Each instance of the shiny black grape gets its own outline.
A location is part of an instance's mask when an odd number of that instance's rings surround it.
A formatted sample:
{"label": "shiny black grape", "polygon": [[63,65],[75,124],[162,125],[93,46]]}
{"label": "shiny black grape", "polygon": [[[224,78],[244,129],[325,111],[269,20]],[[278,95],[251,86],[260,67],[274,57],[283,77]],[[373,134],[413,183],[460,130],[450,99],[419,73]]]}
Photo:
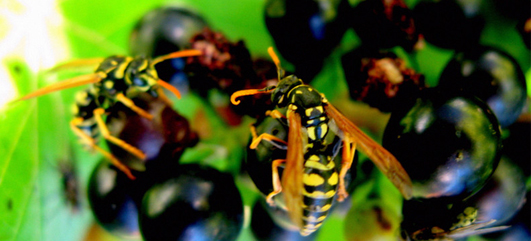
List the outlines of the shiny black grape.
{"label": "shiny black grape", "polygon": [[428,42],[434,45],[442,48],[463,50],[478,44],[481,33],[485,25],[485,21],[478,11],[466,11],[463,9],[478,9],[476,6],[466,7],[467,4],[475,4],[474,2],[447,0],[435,1],[425,0],[419,2],[413,8],[413,12],[416,26],[418,31],[424,38]]}
{"label": "shiny black grape", "polygon": [[460,90],[469,95],[475,95],[487,103],[497,118],[502,127],[506,127],[513,123],[520,115],[525,105],[527,96],[525,76],[522,70],[514,58],[502,50],[490,47],[483,46],[462,52],[457,52],[441,73],[439,82],[439,86],[447,91]]}
{"label": "shiny black grape", "polygon": [[[199,33],[208,25],[201,15],[189,8],[166,6],[154,9],[145,14],[136,24],[129,38],[129,48],[132,55],[141,55],[151,57],[156,57],[180,50],[191,48],[190,40],[193,36]],[[185,63],[185,59],[181,58],[177,58],[168,61],[164,61],[156,65],[156,69],[160,78],[176,86],[183,93],[187,92],[188,88],[188,79],[184,71]]]}
{"label": "shiny black grape", "polygon": [[508,223],[522,207],[526,201],[526,178],[518,165],[517,165],[504,155],[502,158],[497,168],[492,177],[482,189],[476,194],[465,201],[471,205],[476,204],[478,211],[477,221],[484,221],[497,220],[489,226],[496,226]]}
{"label": "shiny black grape", "polygon": [[413,196],[419,198],[450,197],[462,199],[476,192],[483,186],[494,171],[499,161],[501,153],[501,147],[500,128],[495,116],[484,102],[476,98],[465,97],[446,92],[442,92],[435,89],[427,89],[422,92],[420,97],[410,103],[404,104],[403,109],[393,112],[383,134],[383,146],[393,154],[400,162],[413,181]]}
{"label": "shiny black grape", "polygon": [[255,238],[261,241],[308,241],[315,240],[319,232],[319,230],[307,236],[300,235],[299,231],[290,229],[292,226],[287,212],[278,206],[272,207],[267,204],[264,199],[260,199],[253,205],[251,224],[251,229]]}
{"label": "shiny black grape", "polygon": [[171,176],[150,188],[146,193],[143,199],[139,219],[141,233],[145,240],[235,240],[239,235],[243,222],[243,206],[241,196],[231,175],[220,172],[214,169],[193,164],[182,165]]}
{"label": "shiny black grape", "polygon": [[139,205],[143,195],[143,189],[139,186],[137,186],[138,182],[131,181],[125,174],[118,170],[107,161],[103,159],[93,171],[90,178],[88,186],[88,199],[95,218],[102,227],[109,232],[117,236],[129,238],[136,238],[140,237],[139,233],[138,216]]}
{"label": "shiny black grape", "polygon": [[275,45],[282,57],[292,63],[295,67],[295,74],[299,77],[308,82],[320,71],[325,57],[327,57],[338,44],[348,27],[346,23],[346,19],[349,14],[350,8],[348,1],[344,0],[335,1],[329,0],[320,1],[310,0],[268,0],[265,4],[265,21],[267,28],[275,43]]}
{"label": "shiny black grape", "polygon": [[[401,227],[406,236],[414,240],[431,240],[437,238],[461,238],[476,234],[488,233],[505,229],[503,225],[508,224],[508,222],[522,207],[525,201],[526,188],[525,185],[525,178],[521,170],[513,163],[508,159],[504,157],[492,177],[482,189],[471,197],[462,200],[458,200],[446,197],[438,197],[427,199],[415,199],[405,201],[402,209],[404,218]],[[482,224],[487,224],[479,228],[471,228]],[[489,234],[486,236],[499,236],[496,234]]]}

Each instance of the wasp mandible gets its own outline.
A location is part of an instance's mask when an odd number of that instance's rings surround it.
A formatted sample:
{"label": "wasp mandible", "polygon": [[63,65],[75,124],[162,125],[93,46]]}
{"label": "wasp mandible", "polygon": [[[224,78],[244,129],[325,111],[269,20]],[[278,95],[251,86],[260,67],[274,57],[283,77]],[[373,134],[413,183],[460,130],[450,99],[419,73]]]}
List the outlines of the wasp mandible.
{"label": "wasp mandible", "polygon": [[[364,133],[354,124],[339,112],[323,95],[294,75],[284,76],[285,71],[281,68],[279,59],[271,46],[268,51],[276,66],[279,80],[277,85],[261,89],[241,90],[234,93],[231,97],[231,102],[236,105],[240,103],[238,97],[249,95],[270,93],[272,102],[279,108],[287,107],[287,112],[285,116],[276,110],[268,112],[270,116],[287,121],[288,129],[288,138],[286,142],[268,134],[258,136],[252,128],[253,138],[251,149],[263,140],[286,144],[287,148],[286,158],[274,160],[272,164],[273,178],[273,191],[267,197],[268,204],[273,204],[272,198],[283,191],[285,204],[291,220],[299,228],[301,235],[307,236],[317,230],[324,220],[330,208],[333,198],[337,195],[338,201],[344,200],[348,195],[345,185],[345,177],[351,166],[356,148],[360,148],[391,181],[407,200],[412,196],[412,184],[408,175],[396,158],[380,145]],[[324,140],[331,130],[341,138],[343,143],[341,167],[336,169],[331,157],[322,151],[329,144]],[[281,163],[285,165],[281,181],[278,168]]]}
{"label": "wasp mandible", "polygon": [[120,102],[144,118],[153,119],[149,113],[135,105],[131,98],[143,92],[148,93],[155,97],[159,97],[165,101],[170,102],[161,89],[166,88],[180,98],[180,92],[171,85],[160,79],[154,66],[158,63],[169,59],[201,55],[201,51],[195,50],[184,50],[150,59],[142,56],[132,57],[115,55],[105,58],[100,58],[72,61],[55,67],[48,71],[56,71],[74,67],[98,65],[93,73],[75,77],[41,88],[14,101],[26,100],[60,90],[88,84],[92,84],[90,87],[77,93],[73,110],[75,118],[70,123],[70,127],[84,145],[100,152],[131,179],[135,179],[128,167],[110,153],[98,146],[97,139],[101,135],[108,141],[120,147],[141,159],[145,159],[145,154],[140,150],[118,138],[111,135],[102,117],[117,103]]}

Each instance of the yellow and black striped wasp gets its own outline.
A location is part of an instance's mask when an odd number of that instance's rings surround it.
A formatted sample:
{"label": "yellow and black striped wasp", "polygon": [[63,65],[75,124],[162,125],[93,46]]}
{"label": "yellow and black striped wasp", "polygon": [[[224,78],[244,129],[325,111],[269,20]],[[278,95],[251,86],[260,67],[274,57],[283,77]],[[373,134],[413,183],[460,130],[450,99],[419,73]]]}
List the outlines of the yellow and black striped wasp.
{"label": "yellow and black striped wasp", "polygon": [[99,58],[73,61],[57,66],[49,71],[54,71],[76,67],[98,65],[93,73],[75,77],[44,87],[22,97],[14,101],[26,100],[53,92],[82,85],[91,84],[87,89],[77,92],[73,110],[75,118],[70,123],[71,128],[84,145],[100,152],[131,179],[135,179],[128,167],[110,153],[98,146],[97,140],[100,134],[108,141],[120,147],[141,159],[145,159],[145,154],[140,150],[118,138],[111,135],[103,119],[104,114],[117,103],[121,103],[145,118],[152,119],[150,114],[134,104],[131,98],[143,92],[148,93],[155,97],[159,97],[168,102],[170,101],[164,94],[162,88],[168,89],[180,98],[180,92],[171,85],[160,79],[154,66],[159,62],[169,59],[201,55],[201,51],[195,50],[184,50],[150,59],[142,56],[132,57],[115,55],[105,58]]}
{"label": "yellow and black striped wasp", "polygon": [[[409,176],[395,157],[363,132],[329,103],[325,96],[293,75],[284,76],[284,71],[280,66],[280,61],[271,47],[267,49],[277,68],[279,81],[277,85],[261,89],[241,90],[234,93],[231,97],[231,102],[236,105],[240,103],[238,97],[249,95],[270,93],[272,102],[279,108],[287,107],[287,111],[285,116],[277,110],[267,112],[270,116],[287,122],[288,128],[288,137],[287,142],[270,134],[264,133],[260,135],[251,127],[253,137],[251,148],[255,147],[263,140],[277,143],[281,143],[287,147],[286,159],[272,160],[273,178],[273,191],[267,197],[267,202],[273,206],[273,196],[283,192],[285,205],[291,220],[299,229],[301,235],[306,236],[314,232],[319,228],[329,212],[333,199],[337,195],[338,201],[343,201],[348,195],[345,185],[345,177],[352,164],[356,148],[360,148],[391,181],[407,200],[412,196],[412,185]],[[332,157],[324,151],[331,143],[326,143],[326,138],[330,130],[342,138],[342,159],[340,168],[336,168]],[[282,164],[286,165],[280,181],[278,168]]]}

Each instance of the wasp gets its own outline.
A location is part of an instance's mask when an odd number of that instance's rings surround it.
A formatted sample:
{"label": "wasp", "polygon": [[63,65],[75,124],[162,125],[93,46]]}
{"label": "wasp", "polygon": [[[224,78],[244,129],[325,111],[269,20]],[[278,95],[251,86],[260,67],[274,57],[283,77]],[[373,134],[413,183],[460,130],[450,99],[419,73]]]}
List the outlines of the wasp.
{"label": "wasp", "polygon": [[77,92],[73,109],[74,118],[70,123],[70,127],[85,146],[100,152],[131,179],[135,179],[128,167],[110,153],[99,147],[97,140],[100,135],[110,142],[120,147],[141,159],[145,159],[145,155],[142,151],[120,139],[111,135],[103,119],[104,115],[117,103],[121,103],[135,112],[139,115],[148,119],[153,119],[152,115],[136,105],[130,98],[143,92],[170,102],[163,92],[162,87],[170,91],[180,98],[180,94],[178,90],[158,77],[155,65],[165,60],[169,59],[201,55],[199,50],[185,50],[175,52],[152,59],[141,56],[133,57],[116,55],[105,58],[99,58],[74,61],[54,67],[49,71],[55,71],[74,67],[98,65],[93,73],[79,76],[69,79],[41,88],[14,101],[26,100],[53,92],[83,85],[91,84],[89,88]]}
{"label": "wasp", "polygon": [[[269,111],[267,114],[274,118],[285,121],[288,127],[288,135],[287,142],[272,135],[265,133],[258,136],[251,126],[253,138],[250,148],[256,147],[260,141],[264,140],[274,143],[281,143],[287,147],[286,159],[273,160],[272,164],[273,178],[273,191],[267,195],[266,200],[270,205],[274,205],[273,196],[283,192],[285,205],[291,220],[299,229],[301,235],[306,236],[317,230],[325,219],[332,204],[333,198],[337,196],[337,201],[343,201],[348,195],[345,185],[345,177],[352,164],[356,148],[361,149],[390,180],[398,189],[406,199],[410,199],[412,194],[412,185],[409,176],[395,157],[389,152],[368,136],[342,114],[328,101],[324,95],[294,75],[285,76],[285,71],[281,68],[279,59],[271,46],[268,51],[277,68],[278,84],[261,89],[240,90],[231,95],[231,102],[235,105],[240,104],[238,97],[259,94],[271,94],[271,101],[279,108],[288,108],[285,116],[277,110]],[[343,145],[341,153],[341,167],[336,167],[330,154],[324,151],[330,144],[325,140],[331,131],[340,137]],[[281,164],[285,166],[281,181],[278,168]]]}

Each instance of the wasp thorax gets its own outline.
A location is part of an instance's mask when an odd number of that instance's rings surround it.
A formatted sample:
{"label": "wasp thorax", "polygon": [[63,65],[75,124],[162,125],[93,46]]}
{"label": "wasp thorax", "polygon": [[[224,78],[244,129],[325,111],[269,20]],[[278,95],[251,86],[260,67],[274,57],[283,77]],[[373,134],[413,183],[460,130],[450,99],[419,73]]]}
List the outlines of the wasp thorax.
{"label": "wasp thorax", "polygon": [[284,107],[287,103],[285,99],[285,95],[287,95],[289,91],[298,86],[303,84],[302,80],[295,76],[295,75],[292,75],[282,78],[276,87],[271,96],[271,100],[275,103],[280,107]]}

